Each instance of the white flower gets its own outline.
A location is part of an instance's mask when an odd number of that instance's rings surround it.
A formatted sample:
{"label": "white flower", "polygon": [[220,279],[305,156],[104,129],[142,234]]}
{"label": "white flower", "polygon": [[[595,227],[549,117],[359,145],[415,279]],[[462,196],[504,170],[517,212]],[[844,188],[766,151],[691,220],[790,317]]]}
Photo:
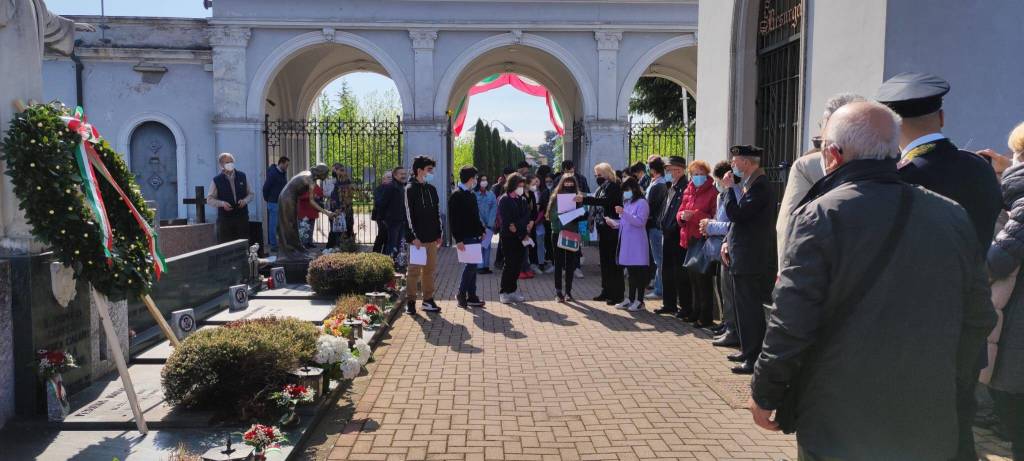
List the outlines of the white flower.
{"label": "white flower", "polygon": [[320,335],[317,340],[316,345],[316,353],[314,357],[314,361],[323,365],[328,365],[340,362],[345,359],[343,352],[347,353],[347,342],[341,338],[329,335]]}
{"label": "white flower", "polygon": [[354,348],[358,355],[358,360],[361,365],[366,365],[371,357],[372,355],[372,349],[366,341],[362,339],[358,339],[355,343]]}
{"label": "white flower", "polygon": [[358,359],[354,357],[350,357],[350,358],[342,362],[341,363],[341,368],[342,374],[344,379],[353,379],[359,374],[361,370],[361,366]]}

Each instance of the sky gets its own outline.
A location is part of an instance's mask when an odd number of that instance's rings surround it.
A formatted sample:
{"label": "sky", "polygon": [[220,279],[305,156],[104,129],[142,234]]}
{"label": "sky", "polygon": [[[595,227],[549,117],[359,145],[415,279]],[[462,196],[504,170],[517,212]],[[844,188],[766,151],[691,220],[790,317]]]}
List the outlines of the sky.
{"label": "sky", "polygon": [[[501,132],[503,137],[510,137],[522,143],[535,146],[543,143],[544,130],[553,130],[543,98],[527,95],[507,86],[502,88],[474,96],[470,102],[463,136],[472,136],[467,130],[480,118],[489,121],[499,120],[512,129],[512,133]],[[119,16],[194,17],[209,17],[211,12],[203,8],[201,0],[182,0],[164,1],[142,0],[105,0],[104,10],[106,15]],[[325,93],[332,97],[340,90],[342,80],[347,80],[350,88],[358,97],[376,91],[380,93],[396,87],[389,78],[366,72],[349,74],[333,82],[325,89]],[[45,0],[49,9],[59,14],[74,15],[99,15],[101,11],[101,0]]]}

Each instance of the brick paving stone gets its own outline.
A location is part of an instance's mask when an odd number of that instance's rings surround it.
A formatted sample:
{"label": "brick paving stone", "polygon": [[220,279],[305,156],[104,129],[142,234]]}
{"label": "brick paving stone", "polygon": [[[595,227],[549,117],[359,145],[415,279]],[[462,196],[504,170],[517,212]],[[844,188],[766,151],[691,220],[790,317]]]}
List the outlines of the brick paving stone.
{"label": "brick paving stone", "polygon": [[[746,378],[729,373],[728,350],[712,347],[706,335],[670,317],[653,315],[657,300],[648,305],[646,312],[626,313],[597,302],[583,301],[567,305],[555,303],[552,276],[539,274],[535,279],[520,282],[520,291],[529,301],[513,307],[496,302],[500,273],[478,276],[478,293],[488,304],[484,309],[462,310],[453,303],[461,271],[452,249],[441,249],[436,296],[444,312],[399,317],[363,379],[368,380],[350,424],[328,449],[327,459],[586,460],[683,459],[796,459],[795,438],[755,428],[744,405],[749,395]],[[573,293],[578,300],[588,300],[600,291],[596,249],[586,248],[585,279],[576,279]],[[984,431],[978,437],[986,459],[1000,459],[1007,445]]]}

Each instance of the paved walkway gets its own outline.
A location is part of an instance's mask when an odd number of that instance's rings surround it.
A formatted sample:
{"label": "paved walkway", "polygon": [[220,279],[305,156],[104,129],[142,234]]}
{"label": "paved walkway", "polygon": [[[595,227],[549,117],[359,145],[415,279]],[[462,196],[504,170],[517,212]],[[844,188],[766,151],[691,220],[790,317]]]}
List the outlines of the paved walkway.
{"label": "paved walkway", "polygon": [[[628,313],[591,301],[566,305],[553,302],[552,275],[541,275],[520,285],[530,301],[516,307],[496,303],[499,273],[479,277],[480,295],[490,302],[486,308],[469,311],[457,308],[452,301],[441,301],[443,313],[400,318],[365,376],[356,381],[352,422],[331,432],[341,435],[321,438],[320,458],[359,460],[446,459],[454,460],[539,459],[796,459],[795,438],[755,428],[745,408],[749,378],[732,375],[725,357],[731,350],[712,347],[707,336],[672,318],[647,312]],[[452,250],[443,250],[438,300],[454,300],[459,267]],[[587,250],[586,278],[577,281],[576,297],[588,300],[599,292],[596,252]]]}

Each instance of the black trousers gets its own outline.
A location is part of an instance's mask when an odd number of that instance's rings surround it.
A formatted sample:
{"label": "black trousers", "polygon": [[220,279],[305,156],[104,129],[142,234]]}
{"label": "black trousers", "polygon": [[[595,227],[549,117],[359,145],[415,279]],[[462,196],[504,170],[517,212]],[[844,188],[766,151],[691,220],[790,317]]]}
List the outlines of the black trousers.
{"label": "black trousers", "polygon": [[[958,381],[956,387],[956,401],[958,432],[958,443],[957,454],[954,460],[959,461],[973,461],[978,459],[975,447],[975,441],[973,431],[973,427],[978,404],[976,399],[975,388],[977,384],[976,380],[969,383],[962,383]],[[980,370],[973,375],[976,376],[980,373]]]}
{"label": "black trousers", "polygon": [[601,271],[602,294],[606,296],[608,300],[619,302],[624,299],[624,280],[622,266],[617,265],[617,252],[619,231],[606,226],[602,225],[597,227],[599,240],[599,252]]}
{"label": "black trousers", "polygon": [[999,419],[1004,426],[1009,437],[1013,459],[1024,460],[1024,393],[1009,393],[990,388],[990,392],[993,398],[995,410]]}
{"label": "black trousers", "polygon": [[722,314],[722,322],[731,330],[735,333],[736,317],[733,299],[734,293],[734,282],[728,268],[720,263],[716,263],[718,274],[717,278],[719,298]]}
{"label": "black trousers", "polygon": [[388,237],[388,233],[385,222],[381,220],[375,221],[377,226],[377,233],[373,245],[372,252],[386,254],[386,250]]}
{"label": "black trousers", "polygon": [[[554,265],[554,280],[556,292],[571,295],[574,278],[574,272],[579,263],[579,252],[574,252],[555,247],[552,254]],[[564,275],[564,293],[563,290],[563,273]]]}
{"label": "black trousers", "polygon": [[669,310],[681,309],[685,311],[689,310],[692,297],[690,284],[682,265],[684,253],[679,243],[678,231],[664,232],[662,264],[663,307]]}
{"label": "black trousers", "polygon": [[544,237],[545,241],[545,246],[546,250],[545,255],[545,259],[548,261],[554,262],[555,239],[551,230],[551,224],[549,221],[545,221],[544,224],[546,232]]}
{"label": "black trousers", "polygon": [[504,269],[502,273],[501,280],[500,293],[506,294],[518,291],[518,283],[519,269],[523,262],[526,253],[521,241],[513,237],[508,237],[502,236],[500,239],[501,245],[504,255]]}
{"label": "black trousers", "polygon": [[241,239],[249,241],[249,217],[246,211],[237,213],[225,214],[218,215],[218,219],[216,223],[216,231],[218,243],[223,243]]}
{"label": "black trousers", "polygon": [[741,353],[746,361],[751,363],[757,360],[761,350],[766,330],[766,320],[764,306],[769,301],[774,282],[774,275],[752,274],[733,274],[734,285],[733,289],[737,320],[737,327],[741,345]]}
{"label": "black trousers", "polygon": [[696,271],[686,270],[691,289],[692,310],[690,316],[695,319],[702,325],[708,325],[712,323],[715,303],[714,294],[714,279],[713,272],[703,274]]}
{"label": "black trousers", "polygon": [[646,289],[649,280],[648,276],[649,270],[649,266],[626,266],[628,276],[629,284],[628,298],[632,301],[639,300],[643,302]]}

